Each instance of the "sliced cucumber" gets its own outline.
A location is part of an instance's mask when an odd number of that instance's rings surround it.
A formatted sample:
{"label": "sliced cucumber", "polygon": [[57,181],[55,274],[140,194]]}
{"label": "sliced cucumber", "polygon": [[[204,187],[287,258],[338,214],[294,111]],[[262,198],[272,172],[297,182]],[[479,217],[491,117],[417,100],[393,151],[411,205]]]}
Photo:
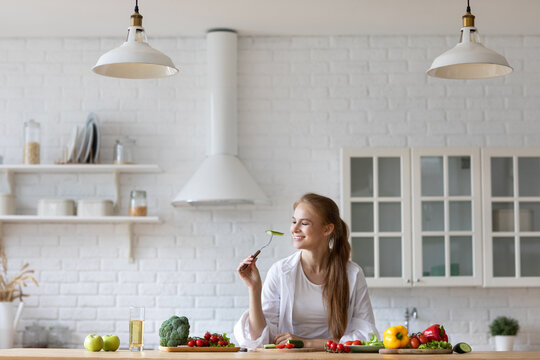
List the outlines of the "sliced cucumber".
{"label": "sliced cucumber", "polygon": [[462,342],[458,343],[453,347],[453,350],[454,352],[463,354],[464,353],[468,353],[472,351],[472,350],[471,346],[466,343]]}
{"label": "sliced cucumber", "polygon": [[294,346],[294,348],[303,348],[304,346],[304,344],[302,340],[291,340],[293,339],[289,340],[288,341],[289,344],[293,344]]}
{"label": "sliced cucumber", "polygon": [[265,232],[270,235],[276,235],[280,236],[284,235],[284,233],[276,231],[270,230],[266,230]]}
{"label": "sliced cucumber", "polygon": [[276,345],[274,344],[265,344],[264,347],[266,349],[276,349]]}

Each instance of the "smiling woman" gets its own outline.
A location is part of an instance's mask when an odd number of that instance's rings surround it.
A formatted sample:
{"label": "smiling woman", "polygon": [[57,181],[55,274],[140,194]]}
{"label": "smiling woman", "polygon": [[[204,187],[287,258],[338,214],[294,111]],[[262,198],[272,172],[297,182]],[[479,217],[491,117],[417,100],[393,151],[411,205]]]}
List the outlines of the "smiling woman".
{"label": "smiling woman", "polygon": [[[268,343],[283,344],[290,340],[303,340],[307,348],[324,348],[324,344],[329,340],[344,342],[348,340],[368,340],[372,333],[378,336],[371,305],[363,272],[357,264],[349,261],[351,250],[348,238],[348,227],[340,217],[338,207],[334,201],[324,196],[308,193],[294,204],[294,212],[290,228],[295,248],[299,250],[290,256],[274,264],[270,269],[263,287],[256,263],[257,259],[251,257],[246,259],[239,265],[238,273],[249,289],[249,308],[235,326],[235,337],[241,345],[250,348],[260,347]],[[246,263],[248,268],[241,269]]]}

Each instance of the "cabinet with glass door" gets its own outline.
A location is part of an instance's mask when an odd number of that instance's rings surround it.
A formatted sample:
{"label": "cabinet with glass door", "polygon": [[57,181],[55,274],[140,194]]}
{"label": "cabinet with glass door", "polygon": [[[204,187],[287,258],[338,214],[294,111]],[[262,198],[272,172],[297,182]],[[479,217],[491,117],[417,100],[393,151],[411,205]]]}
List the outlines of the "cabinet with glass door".
{"label": "cabinet with glass door", "polygon": [[482,158],[484,178],[484,238],[485,256],[484,281],[486,286],[540,286],[540,148],[484,148],[482,152]]}

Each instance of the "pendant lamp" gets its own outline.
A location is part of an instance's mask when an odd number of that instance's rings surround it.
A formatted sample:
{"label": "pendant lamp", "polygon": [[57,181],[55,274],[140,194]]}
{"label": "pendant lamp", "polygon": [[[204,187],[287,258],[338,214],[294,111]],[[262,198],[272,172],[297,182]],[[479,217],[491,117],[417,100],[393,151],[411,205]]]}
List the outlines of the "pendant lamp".
{"label": "pendant lamp", "polygon": [[136,0],[134,12],[131,16],[131,26],[129,26],[126,41],[119,47],[109,51],[101,56],[92,70],[98,74],[111,77],[133,79],[143,79],[160,78],[175,75],[179,71],[168,56],[153,48],[148,44],[146,34],[142,25],[142,20],[143,16],[139,14],[138,0]]}
{"label": "pendant lamp", "polygon": [[467,2],[467,11],[463,18],[463,24],[460,41],[456,46],[437,57],[433,62],[427,74],[433,77],[448,79],[481,79],[498,77],[506,75],[513,71],[505,57],[487,48],[480,43],[477,30],[474,24],[475,16],[471,14],[469,0]]}

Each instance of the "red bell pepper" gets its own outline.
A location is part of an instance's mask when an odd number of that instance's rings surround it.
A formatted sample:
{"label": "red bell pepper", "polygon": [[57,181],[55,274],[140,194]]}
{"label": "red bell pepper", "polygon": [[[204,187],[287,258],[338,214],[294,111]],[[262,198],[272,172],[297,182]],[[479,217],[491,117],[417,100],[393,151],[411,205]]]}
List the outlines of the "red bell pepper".
{"label": "red bell pepper", "polygon": [[423,331],[423,334],[428,338],[428,342],[433,340],[440,341],[448,341],[448,337],[445,331],[443,326],[438,324],[434,324]]}

